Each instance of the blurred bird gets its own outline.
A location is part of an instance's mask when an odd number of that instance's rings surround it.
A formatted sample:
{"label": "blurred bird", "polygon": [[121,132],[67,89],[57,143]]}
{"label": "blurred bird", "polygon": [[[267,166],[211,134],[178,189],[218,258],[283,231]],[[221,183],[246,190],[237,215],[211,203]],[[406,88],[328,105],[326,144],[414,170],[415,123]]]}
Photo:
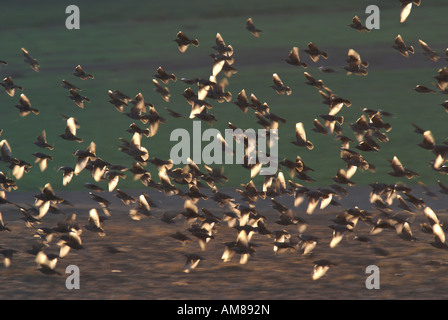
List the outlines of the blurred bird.
{"label": "blurred bird", "polygon": [[407,58],[409,57],[409,54],[414,54],[414,50],[413,46],[406,46],[406,45],[402,38],[400,34],[395,38],[395,46],[394,44],[393,48],[400,52],[401,55]]}
{"label": "blurred bird", "polygon": [[367,70],[366,69],[369,65],[370,64],[366,61],[362,60],[361,57],[358,52],[357,52],[353,49],[349,49],[348,54],[348,59],[345,60],[348,62],[348,66],[344,66],[344,68],[347,72],[348,76],[350,74],[362,75],[364,76],[368,74]]}
{"label": "blurred bird", "polygon": [[255,26],[253,21],[252,18],[248,18],[246,21],[246,28],[250,33],[256,37],[259,37],[260,33],[262,33],[262,30],[259,29]]}
{"label": "blurred bird", "polygon": [[44,129],[41,134],[38,136],[37,137],[36,141],[35,141],[32,143],[41,148],[52,150],[54,149],[54,147],[48,144],[46,138],[46,132]]}
{"label": "blurred bird", "polygon": [[75,141],[79,143],[83,142],[83,139],[80,138],[76,136],[76,133],[78,126],[76,123],[76,119],[72,117],[70,117],[66,119],[66,124],[65,133],[59,135],[62,139],[71,141]]}
{"label": "blurred bird", "polygon": [[90,102],[90,99],[81,95],[74,89],[70,89],[69,91],[70,93],[69,98],[74,101],[79,108],[84,109],[84,101]]}
{"label": "blurred bird", "polygon": [[156,71],[157,73],[153,76],[155,77],[162,81],[165,84],[169,84],[169,81],[175,82],[177,81],[177,77],[172,73],[170,74],[165,71],[161,66],[159,66]]}
{"label": "blurred bird", "polygon": [[192,39],[192,40],[185,35],[182,31],[179,31],[177,34],[177,38],[172,41],[175,41],[177,43],[179,51],[182,53],[185,53],[189,46],[191,44],[197,47],[199,46],[199,42],[198,39]]}
{"label": "blurred bird", "polygon": [[187,259],[184,266],[183,271],[183,272],[188,273],[192,272],[190,271],[196,268],[201,260],[205,260],[205,258],[199,255],[195,254],[185,254],[185,255]]}
{"label": "blurred bird", "polygon": [[361,33],[366,32],[370,32],[370,29],[369,29],[363,25],[358,16],[354,16],[352,20],[352,22],[349,26],[354,29]]}
{"label": "blurred bird", "polygon": [[299,50],[299,48],[297,47],[293,47],[289,54],[287,59],[284,60],[289,64],[296,66],[300,66],[304,68],[307,68],[307,64],[303,62],[300,61]]}
{"label": "blurred bird", "polygon": [[441,57],[434,51],[432,49],[427,43],[422,40],[419,39],[419,43],[420,45],[423,49],[424,50],[423,55],[425,55],[430,60],[434,62],[437,62]]}
{"label": "blurred bird", "polygon": [[269,86],[272,88],[278,93],[276,94],[282,95],[287,94],[285,95],[290,95],[292,92],[291,88],[289,86],[285,86],[280,78],[277,73],[274,73],[272,77],[274,84],[274,85]]}
{"label": "blurred bird", "polygon": [[328,260],[322,259],[323,260],[314,261],[314,267],[312,275],[312,279],[315,280],[317,280],[324,276],[332,266],[336,266],[336,264]]}
{"label": "blurred bird", "polygon": [[25,62],[30,65],[30,66],[35,72],[39,72],[39,68],[40,66],[37,60],[33,58],[32,57],[28,51],[24,48],[21,48],[22,53],[24,57],[24,62]]}
{"label": "blurred bird", "polygon": [[15,95],[15,89],[19,89],[19,90],[23,91],[23,87],[16,85],[13,80],[11,76],[9,76],[5,78],[4,77],[3,82],[0,82],[0,86],[2,86],[5,90],[8,95],[12,97]]}
{"label": "blurred bird", "polygon": [[304,52],[308,53],[310,57],[313,62],[317,62],[319,59],[321,57],[325,59],[328,59],[328,53],[325,51],[321,51],[316,45],[311,42],[309,42],[307,46],[308,46],[308,49],[305,49]]}
{"label": "blurred bird", "polygon": [[394,172],[389,172],[389,174],[395,177],[405,177],[409,179],[410,179],[416,176],[419,176],[419,174],[415,172],[404,167],[397,157],[395,155],[393,159],[394,160],[388,160],[391,164],[393,171]]}
{"label": "blurred bird", "polygon": [[40,113],[38,109],[33,108],[28,98],[25,94],[22,93],[20,96],[19,102],[20,104],[19,105],[15,105],[15,107],[19,109],[19,113],[21,117],[23,117],[27,116],[31,112],[37,115]]}
{"label": "blurred bird", "polygon": [[309,150],[312,150],[314,147],[313,143],[307,140],[306,135],[305,129],[304,128],[303,123],[299,122],[295,124],[296,140],[290,143],[300,147],[306,146]]}
{"label": "blurred bird", "polygon": [[170,100],[171,95],[170,94],[169,89],[170,88],[161,86],[157,80],[156,79],[152,79],[154,87],[155,85],[154,91],[160,94],[160,95],[165,102],[169,102]]}
{"label": "blurred bird", "polygon": [[74,72],[72,74],[75,76],[80,78],[81,80],[94,79],[94,76],[91,74],[86,73],[83,68],[79,65],[77,67],[76,65]]}
{"label": "blurred bird", "polygon": [[405,22],[409,15],[411,11],[412,7],[412,5],[420,6],[421,2],[421,0],[400,0],[401,4],[400,19],[400,23],[401,23]]}
{"label": "blurred bird", "polygon": [[81,91],[83,90],[78,87],[74,85],[67,81],[68,80],[63,79],[62,82],[61,86],[65,89],[70,89],[68,90],[72,89],[80,91]]}

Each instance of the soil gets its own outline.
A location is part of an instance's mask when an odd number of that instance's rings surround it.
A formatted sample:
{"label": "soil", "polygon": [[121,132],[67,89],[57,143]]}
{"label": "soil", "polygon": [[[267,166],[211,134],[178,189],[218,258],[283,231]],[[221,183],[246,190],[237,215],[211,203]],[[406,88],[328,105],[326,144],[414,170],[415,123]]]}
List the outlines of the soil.
{"label": "soil", "polygon": [[[237,231],[222,220],[217,226],[215,236],[202,251],[196,238],[187,230],[189,226],[182,215],[169,224],[160,219],[165,212],[180,213],[183,209],[183,200],[179,197],[168,197],[160,193],[146,190],[158,207],[151,210],[152,216],[137,221],[130,218],[129,208],[114,196],[115,192],[99,194],[111,202],[110,209],[111,215],[104,223],[105,237],[85,228],[89,209],[96,208],[104,216],[98,204],[90,198],[88,192],[62,192],[56,194],[69,201],[73,206],[58,204],[62,214],[48,213],[36,227],[54,227],[73,213],[82,229],[82,249],[70,251],[66,257],[60,258],[55,269],[59,274],[44,274],[38,270],[34,255],[28,252],[36,241],[34,228],[27,227],[16,207],[2,204],[3,220],[12,232],[0,231],[0,247],[15,250],[10,268],[0,266],[0,299],[74,299],[211,300],[228,300],[373,299],[448,299],[448,252],[432,245],[434,236],[423,231],[419,223],[428,221],[422,211],[416,210],[410,224],[415,240],[411,241],[400,238],[394,230],[386,229],[375,235],[370,235],[372,225],[363,221],[358,222],[353,232],[348,232],[335,248],[330,248],[332,218],[346,209],[357,206],[372,213],[374,222],[380,217],[380,212],[372,207],[368,200],[369,187],[352,187],[350,195],[339,200],[341,206],[331,206],[308,215],[303,204],[297,208],[293,208],[291,196],[283,196],[277,199],[294,210],[294,214],[306,220],[309,224],[305,233],[319,237],[319,242],[311,255],[305,257],[298,250],[277,254],[273,250],[273,238],[255,233],[251,242],[256,245],[256,252],[246,264],[240,264],[238,255],[228,262],[221,261],[225,242],[236,241]],[[269,199],[259,199],[256,204],[258,214],[266,216],[266,227],[271,230],[286,230],[297,240],[298,232],[297,226],[282,226],[276,223],[278,216]],[[444,194],[437,193],[438,201],[416,191],[437,214],[442,222],[448,217],[443,207]],[[336,264],[319,280],[311,280],[315,260],[327,259]],[[366,281],[370,274],[365,271],[370,264],[378,266],[380,274],[380,289],[366,289]],[[72,274],[65,271],[70,264],[79,267],[80,289],[66,289],[66,279]],[[7,199],[19,205],[33,204],[33,193],[10,193]],[[189,273],[184,272],[185,254],[196,253],[205,258]],[[221,217],[224,211],[212,201],[200,200],[196,206],[210,209],[216,216]],[[169,236],[178,230],[193,240],[186,246]],[[45,252],[59,254],[58,234]],[[372,242],[366,243],[353,239],[359,235],[369,236]],[[143,190],[128,190],[129,195],[138,196]],[[230,194],[241,200],[234,190],[224,190]]]}

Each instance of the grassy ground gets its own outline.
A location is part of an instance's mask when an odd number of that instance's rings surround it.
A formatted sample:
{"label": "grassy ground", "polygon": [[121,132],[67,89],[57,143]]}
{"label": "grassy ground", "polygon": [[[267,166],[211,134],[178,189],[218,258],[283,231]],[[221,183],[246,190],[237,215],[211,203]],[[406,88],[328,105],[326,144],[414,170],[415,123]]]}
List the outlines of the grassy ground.
{"label": "grassy ground", "polygon": [[[62,165],[74,165],[75,159],[72,154],[77,148],[85,148],[92,141],[96,142],[98,155],[109,162],[131,165],[129,158],[118,151],[119,138],[131,139],[125,131],[132,121],[119,113],[108,102],[107,91],[117,89],[133,96],[141,92],[167,120],[156,136],[143,141],[153,157],[168,158],[173,143],[166,143],[172,130],[179,127],[191,128],[191,121],[171,119],[163,108],[167,107],[187,115],[190,107],[180,95],[188,85],[178,82],[169,85],[172,95],[170,103],[165,102],[154,92],[151,81],[157,67],[161,66],[180,77],[208,77],[211,70],[211,47],[218,31],[235,50],[235,67],[239,72],[231,77],[228,89],[234,98],[242,88],[269,104],[273,112],[287,119],[287,123],[280,127],[280,158],[294,159],[297,153],[317,171],[313,173],[317,186],[332,183],[331,177],[345,164],[339,159],[338,144],[331,136],[322,136],[311,131],[313,119],[327,110],[315,89],[304,84],[303,70],[287,65],[283,60],[293,45],[303,49],[310,40],[329,52],[330,58],[315,65],[302,53],[302,59],[311,65],[306,71],[323,80],[336,93],[351,100],[352,106],[340,112],[345,118],[344,133],[351,135],[348,123],[354,122],[362,113],[362,107],[379,108],[395,113],[395,118],[387,119],[394,127],[389,134],[390,142],[384,145],[378,155],[366,154],[367,159],[377,167],[377,174],[357,173],[352,180],[361,185],[375,181],[392,182],[397,181],[386,174],[390,169],[386,160],[396,155],[405,165],[421,174],[420,180],[432,185],[442,177],[427,166],[433,155],[415,146],[421,138],[413,132],[412,122],[431,130],[439,143],[447,136],[445,124],[447,115],[439,105],[446,99],[442,94],[424,95],[410,90],[418,84],[430,86],[437,71],[446,61],[432,63],[423,56],[417,40],[421,38],[442,54],[446,47],[443,25],[448,4],[443,1],[433,1],[413,10],[405,24],[399,24],[399,3],[347,1],[335,5],[333,1],[325,0],[316,2],[300,1],[260,2],[254,1],[232,2],[177,1],[163,2],[77,1],[81,14],[81,30],[65,29],[65,9],[71,2],[57,1],[6,3],[0,15],[5,26],[0,32],[2,47],[0,59],[8,61],[8,66],[0,69],[0,76],[12,75],[16,83],[25,87],[24,92],[41,114],[20,118],[14,106],[19,98],[0,94],[0,128],[5,129],[2,137],[10,143],[14,156],[32,163],[34,159],[32,153],[39,150],[31,143],[44,128],[49,142],[55,145],[54,160],[43,174],[36,165],[18,183],[20,190],[36,190],[49,181],[57,189],[62,188],[62,179],[55,169]],[[213,112],[219,120],[215,127],[224,131],[228,120],[243,128],[258,128],[252,113],[244,115],[232,104],[213,103]],[[366,5],[377,4],[381,10],[381,28],[364,35],[346,26],[356,14],[364,21]],[[368,77],[348,76],[342,70],[349,47],[357,50],[370,64]],[[66,128],[58,113],[76,117],[82,125],[78,133],[85,141],[81,144],[67,142],[57,137]],[[91,99],[84,110],[77,108],[60,85],[61,79],[66,79],[83,88],[82,93]],[[288,143],[294,139],[294,123],[303,121],[309,137],[316,147],[313,151],[299,149]],[[189,48],[185,54],[180,54],[172,40],[179,30],[199,39],[201,46]],[[408,44],[414,45],[417,53],[409,59],[403,58],[391,48],[394,38],[399,32]],[[228,186],[236,186],[249,180],[249,173],[238,165],[225,166],[225,172],[231,180]],[[279,96],[270,88],[272,75],[275,71],[292,90],[292,96]],[[26,47],[41,64],[41,72],[36,73],[23,63],[20,52],[21,47]],[[81,81],[70,74],[78,63],[95,75],[95,80]],[[251,16],[263,32],[260,38],[254,38],[244,28],[245,20]],[[64,189],[78,189],[90,179],[87,173],[83,173]],[[316,68],[322,64],[337,69],[337,74],[323,74]],[[139,186],[129,179],[120,183],[121,189]]]}

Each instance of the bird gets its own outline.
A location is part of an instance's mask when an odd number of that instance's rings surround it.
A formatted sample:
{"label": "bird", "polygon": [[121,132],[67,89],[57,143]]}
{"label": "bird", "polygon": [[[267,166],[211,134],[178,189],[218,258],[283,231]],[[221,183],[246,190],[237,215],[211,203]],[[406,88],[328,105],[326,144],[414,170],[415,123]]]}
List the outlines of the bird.
{"label": "bird", "polygon": [[404,23],[407,19],[411,11],[413,5],[420,6],[421,2],[421,0],[400,0],[401,4],[400,19],[400,23]]}
{"label": "bird", "polygon": [[160,94],[160,95],[165,102],[169,102],[170,100],[171,95],[168,87],[164,87],[155,79],[153,79],[154,91]]}
{"label": "bird", "polygon": [[42,172],[46,170],[48,165],[48,161],[53,161],[53,157],[49,155],[39,152],[32,153],[34,154],[32,155],[36,158],[35,163],[39,163],[39,167],[41,171]]}
{"label": "bird", "polygon": [[310,57],[313,62],[317,62],[319,59],[321,57],[325,59],[328,59],[328,53],[325,51],[321,51],[314,43],[310,42],[309,42],[307,46],[308,46],[308,49],[305,49],[304,52],[308,53]]}
{"label": "bird", "polygon": [[250,106],[249,103],[245,89],[242,89],[237,96],[237,100],[233,102],[234,104],[238,106],[240,110],[244,113],[248,113],[247,112]]}
{"label": "bird", "polygon": [[19,103],[21,104],[15,106],[19,111],[20,116],[23,117],[27,116],[31,112],[35,114],[35,115],[39,115],[40,111],[37,109],[32,107],[31,103],[27,96],[26,95],[22,93],[20,96]]}
{"label": "bird", "polygon": [[77,65],[75,68],[75,69],[72,74],[75,76],[80,78],[81,80],[94,79],[94,76],[91,74],[85,72],[81,65]]}
{"label": "bird", "polygon": [[3,256],[3,263],[5,268],[9,268],[11,266],[11,262],[14,254],[17,253],[18,253],[18,251],[14,249],[3,249],[1,246],[0,248],[0,252]]}
{"label": "bird", "polygon": [[280,95],[290,95],[292,92],[291,88],[289,86],[285,86],[280,78],[277,73],[274,73],[272,77],[274,84],[270,86]]}
{"label": "bird", "polygon": [[426,93],[424,94],[429,93],[437,93],[437,91],[422,85],[416,85],[416,87],[411,90],[413,90],[419,93]]}
{"label": "bird", "polygon": [[24,57],[24,62],[25,62],[30,65],[30,66],[35,72],[39,72],[40,65],[37,60],[32,57],[29,52],[25,48],[21,48],[22,53]]}
{"label": "bird", "polygon": [[61,86],[65,89],[73,89],[78,91],[82,91],[82,89],[74,85],[67,81],[68,80],[63,79],[62,82]]}
{"label": "bird", "polygon": [[74,117],[70,117],[66,119],[66,124],[65,133],[59,135],[62,139],[70,141],[75,141],[79,143],[83,142],[83,139],[76,136],[78,125],[76,124],[77,122],[75,118]]}
{"label": "bird", "polygon": [[370,64],[366,61],[362,60],[361,57],[358,52],[357,52],[353,49],[349,49],[348,54],[348,58],[345,60],[348,62],[348,66],[344,66],[344,68],[347,72],[348,75],[353,73],[353,74],[366,76],[368,73],[366,69],[369,65]]}
{"label": "bird", "polygon": [[186,260],[185,264],[183,268],[183,272],[185,273],[189,273],[198,266],[199,262],[203,260],[205,260],[205,258],[197,254],[185,254]]}
{"label": "bird", "polygon": [[330,268],[331,267],[336,266],[336,264],[326,259],[322,259],[320,260],[314,261],[314,266],[312,274],[312,278],[313,280],[317,280],[324,276],[328,271]]}
{"label": "bird", "polygon": [[32,143],[41,148],[52,150],[54,150],[54,147],[51,145],[47,143],[46,136],[46,132],[47,131],[43,130],[40,135],[37,136],[36,141],[35,141]]}
{"label": "bird", "polygon": [[419,174],[415,172],[404,167],[400,161],[395,155],[392,160],[388,160],[391,164],[393,171],[388,173],[392,176],[397,177],[405,177],[409,179],[411,179],[416,176],[419,176]]}
{"label": "bird", "polygon": [[293,47],[290,52],[287,59],[284,60],[289,64],[296,66],[300,66],[304,68],[307,68],[308,65],[300,60],[299,52],[299,48],[297,47]]}
{"label": "bird", "polygon": [[420,39],[418,40],[420,45],[424,51],[423,54],[424,55],[430,60],[434,62],[437,62],[441,58],[427,43]]}
{"label": "bird", "polygon": [[70,93],[69,98],[74,101],[79,108],[84,109],[84,101],[90,102],[90,99],[81,95],[74,89],[70,89],[69,91]]}
{"label": "bird", "polygon": [[12,77],[10,76],[9,76],[5,78],[4,77],[3,82],[0,82],[0,86],[2,86],[5,90],[8,95],[12,97],[15,95],[15,89],[20,89],[18,90],[23,91],[23,87],[19,86],[15,84]]}
{"label": "bird", "polygon": [[156,74],[153,76],[157,78],[165,84],[169,84],[170,81],[175,82],[177,81],[177,77],[172,73],[171,74],[166,72],[162,67],[163,66],[159,66],[156,71]]}
{"label": "bird", "polygon": [[176,39],[172,40],[175,41],[177,43],[179,51],[182,53],[185,53],[189,46],[191,44],[196,47],[200,46],[199,45],[199,43],[198,39],[192,39],[188,38],[186,34],[181,31],[179,31],[176,36]]}
{"label": "bird", "polygon": [[296,140],[291,142],[293,144],[300,147],[306,147],[310,150],[312,150],[314,149],[314,145],[312,142],[308,141],[306,137],[306,133],[302,122],[299,122],[295,124]]}
{"label": "bird", "polygon": [[361,21],[358,16],[354,16],[352,19],[352,23],[349,26],[354,29],[361,33],[366,32],[370,32],[370,29],[363,25]]}
{"label": "bird", "polygon": [[400,34],[399,33],[395,39],[395,43],[393,46],[393,48],[400,52],[401,55],[407,58],[409,57],[409,54],[414,54],[414,50],[413,46],[406,46],[406,45]]}
{"label": "bird", "polygon": [[246,21],[246,29],[254,36],[258,38],[263,31],[259,29],[255,26],[252,18],[248,18]]}
{"label": "bird", "polygon": [[96,145],[94,141],[92,141],[89,145],[86,150],[79,149],[74,152],[73,154],[77,159],[77,160],[74,171],[75,175],[79,175],[81,172],[86,166],[89,161],[94,161],[96,158]]}

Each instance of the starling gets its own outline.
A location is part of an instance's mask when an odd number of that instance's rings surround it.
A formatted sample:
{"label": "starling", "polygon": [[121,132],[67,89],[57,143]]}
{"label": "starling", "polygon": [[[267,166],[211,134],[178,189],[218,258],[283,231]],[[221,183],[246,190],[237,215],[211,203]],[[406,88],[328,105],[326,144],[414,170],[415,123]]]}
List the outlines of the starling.
{"label": "starling", "polygon": [[261,32],[262,34],[262,30],[256,28],[253,22],[252,18],[248,18],[246,22],[246,29],[253,35],[258,38]]}
{"label": "starling", "polygon": [[15,93],[15,89],[19,89],[19,90],[23,91],[23,87],[16,85],[13,80],[11,76],[10,76],[3,79],[3,82],[0,82],[0,86],[2,86],[5,90],[8,95],[12,97],[13,97]]}
{"label": "starling", "polygon": [[39,114],[39,110],[32,107],[30,102],[26,95],[22,93],[19,100],[20,104],[19,105],[15,105],[15,107],[19,109],[20,116],[23,117],[27,116],[30,112],[35,113],[33,114],[37,115]]}
{"label": "starling", "polygon": [[37,60],[31,57],[31,56],[28,51],[24,48],[21,48],[22,53],[24,57],[24,62],[25,62],[30,65],[30,66],[34,71],[39,72],[39,68],[40,66]]}
{"label": "starling", "polygon": [[352,20],[352,22],[349,26],[354,29],[361,33],[366,32],[370,32],[370,29],[369,29],[363,25],[358,16],[354,16]]}
{"label": "starling", "polygon": [[91,74],[86,73],[80,65],[78,65],[75,69],[73,73],[71,73],[82,80],[93,79],[94,79],[94,76]]}
{"label": "starling", "polygon": [[198,39],[194,39],[192,40],[187,37],[182,31],[179,31],[177,34],[177,38],[172,41],[175,41],[177,43],[179,51],[182,53],[185,53],[189,46],[191,44],[197,47],[199,46],[199,42]]}
{"label": "starling", "polygon": [[399,51],[401,55],[407,58],[409,57],[409,54],[414,54],[414,50],[413,46],[406,46],[406,45],[401,36],[402,35],[397,35],[397,36],[395,39],[395,46],[394,44],[393,48]]}
{"label": "starling", "polygon": [[287,62],[287,63],[296,66],[300,66],[304,68],[307,68],[307,64],[300,61],[299,50],[299,48],[297,47],[293,47],[289,54],[288,58],[284,60]]}

